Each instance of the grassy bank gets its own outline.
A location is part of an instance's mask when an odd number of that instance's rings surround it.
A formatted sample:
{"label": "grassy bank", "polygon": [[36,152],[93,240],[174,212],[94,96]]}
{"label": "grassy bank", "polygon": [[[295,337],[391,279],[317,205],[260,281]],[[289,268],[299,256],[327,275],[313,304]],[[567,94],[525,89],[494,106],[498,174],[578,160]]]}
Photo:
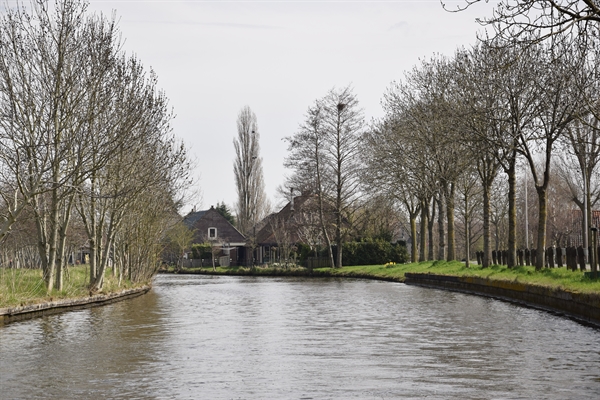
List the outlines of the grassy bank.
{"label": "grassy bank", "polygon": [[212,266],[206,266],[208,267],[186,268],[177,272],[172,266],[159,272],[173,273],[192,274],[223,275],[237,275],[268,276],[308,276],[309,272],[306,268],[295,266],[286,268],[282,267],[265,267],[261,266],[251,267],[217,267],[214,271]]}
{"label": "grassy bank", "polygon": [[494,265],[488,268],[483,268],[477,265],[466,268],[462,262],[438,262],[427,262],[378,266],[361,266],[330,270],[329,274],[336,276],[360,276],[367,275],[382,279],[404,280],[404,273],[428,273],[442,275],[479,277],[495,280],[516,281],[521,283],[562,289],[580,293],[600,293],[600,279],[591,279],[580,271],[569,271],[564,268],[547,268],[537,272],[534,267],[518,267],[511,269],[505,266]]}
{"label": "grassy bank", "polygon": [[[479,277],[495,280],[509,281],[554,288],[558,288],[578,293],[600,293],[600,279],[591,279],[580,271],[569,271],[564,268],[548,268],[536,272],[534,267],[519,267],[511,269],[504,266],[495,265],[488,268],[482,268],[476,265],[466,268],[462,262],[429,261],[420,263],[379,265],[371,266],[350,266],[339,269],[325,268],[317,269],[313,272],[313,276],[326,276],[355,277],[381,279],[393,281],[404,281],[404,273],[428,273],[442,275]],[[302,268],[285,269],[279,268],[252,268],[234,267],[228,268],[218,267],[215,274],[236,275],[295,275],[307,275],[308,271]],[[212,267],[185,270],[190,273],[213,273]]]}
{"label": "grassy bank", "polygon": [[[20,269],[12,269],[0,268],[0,308],[10,307],[34,304],[63,299],[75,299],[89,296],[89,291],[87,287],[89,280],[89,266],[83,265],[81,266],[69,267],[64,279],[64,286],[62,291],[54,290],[50,293],[47,293],[42,276],[42,270]],[[118,277],[113,277],[109,270],[105,276],[103,289],[100,293],[109,293],[125,289],[136,287],[124,279],[119,287]]]}

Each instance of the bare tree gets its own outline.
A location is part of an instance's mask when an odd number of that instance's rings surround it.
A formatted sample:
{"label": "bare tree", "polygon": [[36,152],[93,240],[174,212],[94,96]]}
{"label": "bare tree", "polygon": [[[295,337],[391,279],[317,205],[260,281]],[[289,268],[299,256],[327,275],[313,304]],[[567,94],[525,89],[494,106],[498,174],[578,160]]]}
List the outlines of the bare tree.
{"label": "bare tree", "polygon": [[487,143],[486,148],[491,148],[496,159],[508,180],[508,267],[516,266],[517,229],[516,186],[517,169],[516,169],[520,146],[524,143],[526,133],[530,132],[538,112],[539,86],[535,85],[536,73],[536,63],[539,59],[539,47],[518,47],[492,46],[482,48],[482,53],[476,58],[487,60],[482,64],[483,68],[478,75],[483,78],[481,82],[482,88],[489,87],[494,96],[483,104],[485,110],[482,115],[486,124],[487,130],[471,130]]}
{"label": "bare tree", "polygon": [[[165,227],[169,226],[173,213],[177,208],[177,204],[173,202],[171,187],[162,185],[143,192],[138,195],[136,201],[131,203],[121,223],[115,238],[111,253],[119,267],[120,274],[119,279],[124,277],[133,282],[149,282],[161,265],[161,241],[165,233]],[[97,280],[101,285],[100,276]],[[94,285],[91,290],[97,290]]]}
{"label": "bare tree", "polygon": [[323,127],[326,144],[326,161],[332,174],[331,180],[334,188],[335,238],[337,248],[336,267],[341,268],[343,264],[342,248],[345,237],[345,225],[354,210],[354,202],[359,191],[359,176],[361,165],[359,154],[364,124],[363,113],[358,104],[358,99],[349,86],[342,89],[333,89],[322,99],[323,113]]}
{"label": "bare tree", "polygon": [[510,222],[511,217],[510,208],[510,197],[506,195],[507,190],[509,186],[507,176],[501,176],[493,182],[490,192],[490,228],[494,244],[494,250],[499,251],[510,247],[510,233],[511,229]]}
{"label": "bare tree", "polygon": [[3,112],[1,118],[3,171],[11,171],[13,178],[7,180],[14,190],[4,225],[9,226],[22,208],[23,202],[31,204],[37,225],[38,243],[47,289],[52,291],[55,276],[58,289],[62,288],[62,269],[66,263],[65,250],[67,231],[71,218],[76,186],[85,178],[85,157],[90,153],[85,149],[90,133],[86,128],[91,102],[97,111],[101,106],[107,75],[118,47],[114,22],[101,17],[85,17],[86,3],[78,0],[64,0],[51,7],[44,0],[36,0],[30,13],[24,8],[9,9],[2,20],[2,39],[0,69]]}
{"label": "bare tree", "polygon": [[[173,116],[168,106],[168,99],[156,88],[157,78],[153,73],[148,76],[135,58],[120,60],[115,74],[123,82],[117,88],[116,104],[101,115],[91,129],[99,136],[112,138],[117,147],[112,149],[107,158],[93,156],[88,163],[95,164],[89,176],[82,185],[78,196],[77,209],[85,225],[89,239],[90,255],[90,280],[93,291],[101,288],[105,269],[111,257],[111,251],[122,223],[133,207],[139,211],[138,202],[151,198],[148,192],[152,190],[169,194],[167,198],[174,202],[177,192],[185,182],[189,165],[185,149],[170,133],[169,123]],[[92,147],[100,155],[105,154],[102,142],[94,142]]]}
{"label": "bare tree", "polygon": [[211,247],[211,256],[213,271],[216,271],[216,260],[222,253],[225,246],[225,242],[220,238],[208,238],[204,241],[208,243],[209,243]]}
{"label": "bare tree", "polygon": [[471,152],[477,163],[477,172],[479,176],[482,188],[483,214],[483,257],[482,264],[484,268],[490,266],[491,256],[490,200],[492,185],[497,176],[501,163],[503,152],[490,138],[501,137],[506,129],[506,122],[501,116],[503,98],[500,93],[498,85],[489,84],[491,80],[498,75],[500,59],[496,55],[495,49],[481,42],[469,52],[461,51],[456,52],[456,72],[459,77],[459,84],[454,94],[460,107],[466,146],[471,147]]}
{"label": "bare tree", "polygon": [[[531,171],[539,202],[539,216],[538,227],[536,269],[542,269],[545,265],[544,258],[546,243],[547,209],[547,193],[551,175],[550,171],[553,151],[555,144],[566,132],[568,128],[580,113],[581,100],[573,80],[578,72],[580,60],[571,57],[569,51],[562,51],[561,46],[570,46],[568,42],[562,41],[553,45],[559,47],[559,55],[555,58],[554,47],[539,50],[547,57],[536,60],[543,68],[531,68],[538,71],[535,82],[539,93],[544,93],[538,99],[538,111],[531,130],[521,132],[517,138],[519,151],[525,156]],[[542,162],[538,164],[534,153],[540,154]]]}
{"label": "bare tree", "polygon": [[319,225],[328,250],[331,266],[335,266],[333,255],[331,239],[329,231],[330,219],[328,215],[330,208],[326,199],[331,197],[331,186],[326,183],[330,174],[326,160],[326,140],[323,128],[323,107],[318,99],[314,105],[310,106],[306,113],[305,120],[300,126],[299,131],[292,136],[284,139],[289,143],[289,154],[284,163],[285,167],[291,169],[295,172],[288,182],[288,186],[299,190],[304,194],[314,192],[317,196]]}
{"label": "bare tree", "polygon": [[318,194],[321,225],[328,246],[331,250],[331,242],[326,225],[325,209],[328,203],[333,204],[335,239],[337,250],[337,258],[334,265],[333,254],[330,249],[332,266],[342,267],[342,247],[348,228],[348,224],[356,207],[355,201],[359,191],[359,175],[361,166],[359,153],[364,125],[362,111],[358,105],[358,101],[350,86],[342,89],[331,89],[325,97],[316,101],[315,106],[309,108],[306,120],[297,134],[289,139],[291,155],[286,161],[286,165],[294,169],[296,173],[293,178],[302,188],[314,190]]}
{"label": "bare tree", "polygon": [[258,128],[256,116],[249,107],[245,106],[238,115],[237,124],[238,135],[234,142],[236,157],[234,164],[234,170],[238,200],[235,206],[236,212],[236,220],[238,228],[244,235],[252,234],[252,229],[266,214],[268,207],[263,178],[262,161],[260,157],[260,149]]}
{"label": "bare tree", "polygon": [[[574,218],[573,211],[577,206],[574,199],[581,199],[583,189],[581,186],[580,178],[577,169],[574,165],[577,162],[571,157],[572,164],[567,164],[565,158],[561,157],[567,155],[557,151],[558,159],[555,160],[552,172],[551,180],[548,191],[548,219],[547,238],[549,245],[553,245],[559,247],[566,247],[572,238],[573,233],[578,233],[583,235],[584,231],[577,232],[575,228],[579,218]],[[591,209],[594,209],[594,203],[598,201],[599,194],[596,179],[592,179],[590,188],[591,196]]]}
{"label": "bare tree", "polygon": [[[452,91],[456,85],[456,77],[452,66],[455,61],[441,56],[436,56],[428,60],[424,60],[416,67],[405,75],[404,82],[393,82],[384,97],[384,108],[389,109],[388,114],[404,120],[408,134],[404,143],[412,142],[409,154],[423,154],[414,161],[417,168],[431,172],[434,182],[430,196],[440,190],[445,203],[444,213],[447,223],[446,243],[440,240],[440,247],[447,247],[447,260],[455,260],[455,244],[454,215],[456,182],[465,164],[469,163],[468,149],[463,145],[461,128],[455,110],[457,106],[452,96]],[[430,197],[422,198],[421,214],[425,218],[425,211],[429,209]]]}
{"label": "bare tree", "polygon": [[193,231],[188,228],[178,217],[176,222],[171,222],[171,227],[165,234],[165,247],[164,251],[170,252],[170,258],[175,260],[176,267],[179,271],[184,266],[182,265],[186,250],[190,249],[194,235]]}
{"label": "bare tree", "polygon": [[[594,35],[600,21],[600,6],[597,1],[591,0],[502,0],[498,4],[492,16],[478,19],[481,24],[494,26],[499,38],[529,42],[535,42],[568,32],[574,32],[581,35]],[[444,0],[439,0],[447,11],[461,11],[483,0],[465,0],[463,4],[459,4],[452,8],[447,7]]]}
{"label": "bare tree", "polygon": [[[597,178],[597,167],[600,160],[600,147],[598,131],[596,128],[575,122],[569,129],[568,140],[572,143],[563,145],[559,154],[556,165],[557,177],[564,186],[564,199],[574,204],[581,212],[582,218],[585,210],[586,215],[591,216],[595,205],[600,201],[600,184]],[[582,230],[580,234],[582,238],[585,236],[587,228],[582,222],[581,226]],[[592,222],[588,217],[588,226]]]}
{"label": "bare tree", "polygon": [[462,199],[462,204],[458,208],[459,215],[462,214],[462,229],[465,257],[465,265],[469,268],[472,247],[477,240],[481,237],[481,230],[476,228],[476,225],[482,226],[477,224],[482,206],[481,201],[482,188],[478,181],[479,176],[472,165],[469,172],[462,174],[457,183],[458,193]]}
{"label": "bare tree", "polygon": [[287,267],[289,263],[289,258],[292,251],[292,247],[293,243],[291,241],[292,234],[291,229],[295,224],[291,223],[280,217],[275,216],[269,219],[269,224],[279,251],[279,262],[284,264]]}
{"label": "bare tree", "polygon": [[297,234],[301,242],[307,244],[314,253],[315,257],[318,257],[318,251],[320,246],[323,242],[323,230],[320,221],[318,207],[316,209],[310,208],[305,206],[301,212],[296,212],[297,223],[298,225]]}
{"label": "bare tree", "polygon": [[398,201],[386,191],[371,186],[369,192],[363,196],[364,200],[361,205],[360,209],[357,213],[357,217],[353,227],[353,236],[359,240],[379,240],[388,242],[392,242],[396,239],[402,224],[398,215],[398,211],[395,203]]}
{"label": "bare tree", "polygon": [[[561,175],[569,187],[573,201],[586,217],[588,224],[581,223],[582,238],[586,237],[591,218],[593,206],[598,200],[598,192],[597,183],[593,180],[600,158],[600,102],[598,80],[600,73],[600,41],[597,37],[575,40],[576,45],[569,50],[581,61],[574,80],[577,92],[581,95],[579,114],[573,124],[568,125],[563,139],[561,170]],[[574,174],[568,172],[573,170],[579,170],[579,177],[575,178]]]}
{"label": "bare tree", "polygon": [[[395,199],[408,214],[411,243],[411,262],[417,262],[419,248],[421,261],[425,256],[426,241],[423,234],[419,235],[417,231],[417,220],[425,203],[431,197],[435,187],[430,168],[426,167],[427,163],[427,158],[422,149],[410,140],[412,132],[409,125],[405,123],[405,116],[396,105],[392,98],[386,97],[383,102],[386,115],[384,120],[374,124],[365,135],[366,149],[365,153],[366,167],[363,172],[363,183],[371,193],[383,193]],[[425,227],[427,222],[422,220],[420,226]],[[417,248],[420,239],[421,243]]]}
{"label": "bare tree", "polygon": [[[175,206],[180,183],[187,173],[186,151],[168,136],[171,114],[168,110],[166,98],[156,88],[156,77],[146,75],[137,59],[124,57],[114,18],[86,14],[87,4],[84,0],[60,0],[53,7],[44,0],[35,0],[30,9],[19,6],[7,10],[0,22],[0,176],[7,191],[2,192],[5,214],[1,236],[25,208],[30,206],[38,237],[38,251],[47,290],[62,289],[62,271],[68,261],[70,225],[77,214],[81,217],[89,239],[91,252],[90,285],[92,290],[100,290],[106,265],[117,253],[115,241],[123,221],[136,214],[140,226],[147,222],[147,231],[135,231],[128,239],[139,244],[136,264],[152,265],[150,269],[136,268],[136,280],[152,275],[159,250],[152,236],[160,236],[165,227],[160,213]],[[160,201],[151,197],[150,192],[162,196]],[[144,201],[153,202],[142,207]]]}

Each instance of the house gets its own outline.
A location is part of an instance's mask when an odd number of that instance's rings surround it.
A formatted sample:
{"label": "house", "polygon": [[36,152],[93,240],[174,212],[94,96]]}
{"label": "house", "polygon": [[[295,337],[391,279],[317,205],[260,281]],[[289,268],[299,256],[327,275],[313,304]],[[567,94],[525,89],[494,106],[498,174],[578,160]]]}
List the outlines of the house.
{"label": "house", "polygon": [[212,243],[214,248],[220,247],[222,251],[217,251],[217,256],[220,261],[220,265],[226,266],[231,265],[247,265],[252,253],[246,249],[247,239],[224,217],[212,206],[209,210],[201,211],[193,211],[184,217],[183,221],[186,226],[194,232],[194,236],[193,243]]}
{"label": "house", "polygon": [[272,214],[265,218],[259,231],[256,236],[257,247],[255,251],[256,260],[260,263],[275,261],[286,256],[282,255],[290,252],[296,244],[303,243],[313,247],[322,246],[323,237],[319,219],[318,196],[313,193],[294,197],[277,213]]}

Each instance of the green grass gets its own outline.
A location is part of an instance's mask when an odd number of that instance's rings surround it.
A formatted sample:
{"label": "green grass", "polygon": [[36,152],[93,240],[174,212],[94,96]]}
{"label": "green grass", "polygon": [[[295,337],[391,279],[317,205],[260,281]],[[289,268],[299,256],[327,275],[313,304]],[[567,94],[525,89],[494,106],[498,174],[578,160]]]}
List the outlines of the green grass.
{"label": "green grass", "polygon": [[344,267],[340,269],[321,269],[316,271],[328,272],[332,276],[370,276],[376,278],[403,281],[405,273],[426,273],[443,275],[477,277],[503,281],[518,282],[526,284],[562,289],[579,293],[595,293],[600,294],[600,279],[591,279],[580,271],[570,271],[565,268],[546,268],[536,272],[535,267],[518,267],[511,269],[505,266],[494,265],[488,268],[483,268],[477,265],[466,268],[463,263],[456,261],[451,262],[441,261],[429,261],[419,263],[387,265]]}
{"label": "green grass", "polygon": [[[315,269],[313,275],[322,276],[356,277],[403,281],[405,273],[426,273],[442,275],[477,277],[554,288],[558,288],[578,293],[593,293],[600,294],[600,279],[591,279],[580,271],[570,271],[565,268],[546,268],[537,272],[534,267],[518,267],[511,269],[505,266],[494,265],[488,268],[483,268],[477,265],[466,268],[462,262],[428,261],[419,263],[403,264],[393,264],[366,266],[348,266],[340,269],[332,268],[325,268]],[[186,269],[185,272],[196,273],[213,273],[227,275],[308,275],[308,271],[300,267],[288,269],[258,267],[254,268],[234,267],[227,268],[218,266],[214,273],[211,266],[202,268]]]}
{"label": "green grass", "polygon": [[[206,266],[208,267],[186,268],[182,271],[185,273],[214,274],[219,275],[256,275],[271,276],[275,275],[292,276],[298,275],[299,276],[307,275],[308,271],[306,268],[297,266],[291,266],[287,268],[281,267],[262,267],[264,266],[246,267],[235,266],[229,267],[217,267],[214,271],[212,266]],[[169,267],[165,272],[176,272],[175,268]]]}
{"label": "green grass", "polygon": [[[16,306],[27,305],[62,299],[73,299],[89,296],[88,284],[89,280],[89,266],[84,265],[80,266],[69,267],[64,279],[63,291],[53,290],[51,293],[47,293],[43,279],[41,270],[33,269],[12,269],[0,268],[0,308],[12,307]],[[112,276],[111,271],[107,271],[101,293],[109,293],[130,288],[136,286],[124,279],[119,287],[118,278]]]}

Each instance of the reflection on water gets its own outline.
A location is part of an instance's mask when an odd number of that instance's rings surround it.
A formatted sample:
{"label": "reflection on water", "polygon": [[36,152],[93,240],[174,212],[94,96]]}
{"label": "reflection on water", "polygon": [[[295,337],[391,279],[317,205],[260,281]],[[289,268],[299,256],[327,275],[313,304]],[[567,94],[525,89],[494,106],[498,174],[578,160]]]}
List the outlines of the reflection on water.
{"label": "reflection on water", "polygon": [[600,399],[600,331],[547,313],[483,298],[380,281],[160,275],[155,282],[154,289],[144,296],[103,307],[66,313],[0,327],[0,398],[137,398],[232,399],[413,398],[456,399],[503,398]]}

